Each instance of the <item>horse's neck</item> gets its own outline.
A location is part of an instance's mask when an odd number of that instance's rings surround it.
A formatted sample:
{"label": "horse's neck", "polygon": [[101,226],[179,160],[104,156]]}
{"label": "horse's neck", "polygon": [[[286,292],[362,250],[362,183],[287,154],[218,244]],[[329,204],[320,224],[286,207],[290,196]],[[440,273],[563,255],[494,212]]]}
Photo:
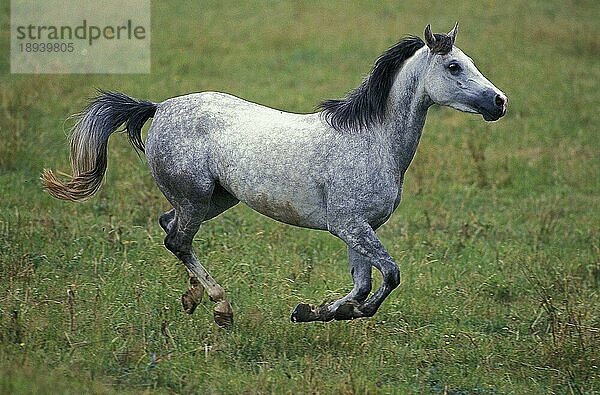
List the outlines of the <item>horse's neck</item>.
{"label": "horse's neck", "polygon": [[424,61],[417,59],[406,64],[400,71],[389,96],[390,109],[387,116],[388,120],[384,126],[386,135],[390,140],[392,152],[397,164],[399,171],[403,174],[410,164],[416,151],[425,121],[427,111],[431,104],[431,100],[426,96],[420,76]]}

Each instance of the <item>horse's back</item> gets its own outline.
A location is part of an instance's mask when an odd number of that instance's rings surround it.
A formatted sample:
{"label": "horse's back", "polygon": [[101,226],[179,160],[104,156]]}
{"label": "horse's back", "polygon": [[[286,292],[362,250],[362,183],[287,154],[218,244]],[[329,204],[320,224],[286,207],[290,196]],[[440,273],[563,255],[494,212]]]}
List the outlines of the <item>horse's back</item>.
{"label": "horse's back", "polygon": [[318,114],[305,115],[288,113],[249,102],[227,94],[215,92],[204,92],[172,98],[160,103],[146,141],[148,161],[159,186],[163,177],[177,178],[184,183],[186,178],[198,180],[212,179],[237,198],[263,214],[291,224],[316,228],[326,228],[324,186],[327,176],[325,168],[328,132]]}

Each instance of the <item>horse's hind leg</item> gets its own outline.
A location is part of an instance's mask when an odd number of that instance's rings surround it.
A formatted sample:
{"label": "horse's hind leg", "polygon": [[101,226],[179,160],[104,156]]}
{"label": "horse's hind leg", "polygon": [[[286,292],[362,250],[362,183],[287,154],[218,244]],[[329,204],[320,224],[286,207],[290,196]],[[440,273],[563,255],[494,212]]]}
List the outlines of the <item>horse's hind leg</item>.
{"label": "horse's hind leg", "polygon": [[[202,301],[204,293],[204,288],[196,277],[188,270],[189,280],[189,287],[181,297],[181,302],[185,312],[192,315],[196,308]],[[176,212],[174,208],[160,215],[159,222],[162,229],[168,234],[175,223],[175,218]]]}
{"label": "horse's hind leg", "polygon": [[[226,327],[232,326],[233,318],[233,312],[229,303],[226,298],[224,290],[212,277],[202,265],[197,258],[193,250],[192,245],[193,238],[199,229],[201,224],[206,217],[210,209],[210,201],[212,193],[212,189],[209,193],[198,195],[193,198],[193,203],[188,199],[183,199],[180,204],[175,204],[175,215],[170,226],[167,226],[168,233],[165,239],[165,246],[179,258],[185,265],[188,270],[200,283],[206,290],[208,295],[212,301],[216,303],[214,310],[214,317],[215,321],[219,326]],[[169,214],[165,214],[163,218],[168,219]]]}
{"label": "horse's hind leg", "polygon": [[[239,200],[229,193],[217,183],[212,194],[209,208],[204,221],[211,219],[237,204]],[[181,301],[185,313],[192,314],[203,299],[204,292],[204,288],[198,279],[193,273],[188,270],[189,280],[189,288],[182,294]],[[172,209],[160,215],[159,224],[167,234],[175,222],[175,209]]]}

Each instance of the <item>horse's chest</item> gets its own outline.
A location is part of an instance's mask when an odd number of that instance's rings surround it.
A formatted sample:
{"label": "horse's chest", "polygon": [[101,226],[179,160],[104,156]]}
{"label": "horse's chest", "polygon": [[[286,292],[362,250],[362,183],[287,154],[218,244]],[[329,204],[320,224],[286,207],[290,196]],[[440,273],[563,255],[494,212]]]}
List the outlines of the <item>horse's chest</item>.
{"label": "horse's chest", "polygon": [[336,206],[346,215],[356,218],[361,218],[369,223],[372,227],[377,228],[387,221],[400,202],[401,190],[396,182],[394,177],[383,177],[379,173],[377,176],[373,175],[362,180],[358,179],[350,180],[341,188],[334,188],[331,192],[329,199],[330,206]]}

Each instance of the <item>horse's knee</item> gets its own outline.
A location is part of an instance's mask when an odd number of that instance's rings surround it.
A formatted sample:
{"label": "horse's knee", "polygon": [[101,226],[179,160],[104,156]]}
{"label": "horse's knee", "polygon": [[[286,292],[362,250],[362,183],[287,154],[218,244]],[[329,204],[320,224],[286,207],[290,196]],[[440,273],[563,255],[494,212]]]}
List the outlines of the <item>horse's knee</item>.
{"label": "horse's knee", "polygon": [[388,267],[387,267],[383,274],[384,283],[389,287],[393,289],[399,286],[400,282],[400,271],[397,265],[393,264]]}
{"label": "horse's knee", "polygon": [[175,216],[175,212],[174,210],[170,210],[170,211],[163,213],[159,218],[159,224],[164,231],[168,233],[170,232],[171,226],[170,226]]}

